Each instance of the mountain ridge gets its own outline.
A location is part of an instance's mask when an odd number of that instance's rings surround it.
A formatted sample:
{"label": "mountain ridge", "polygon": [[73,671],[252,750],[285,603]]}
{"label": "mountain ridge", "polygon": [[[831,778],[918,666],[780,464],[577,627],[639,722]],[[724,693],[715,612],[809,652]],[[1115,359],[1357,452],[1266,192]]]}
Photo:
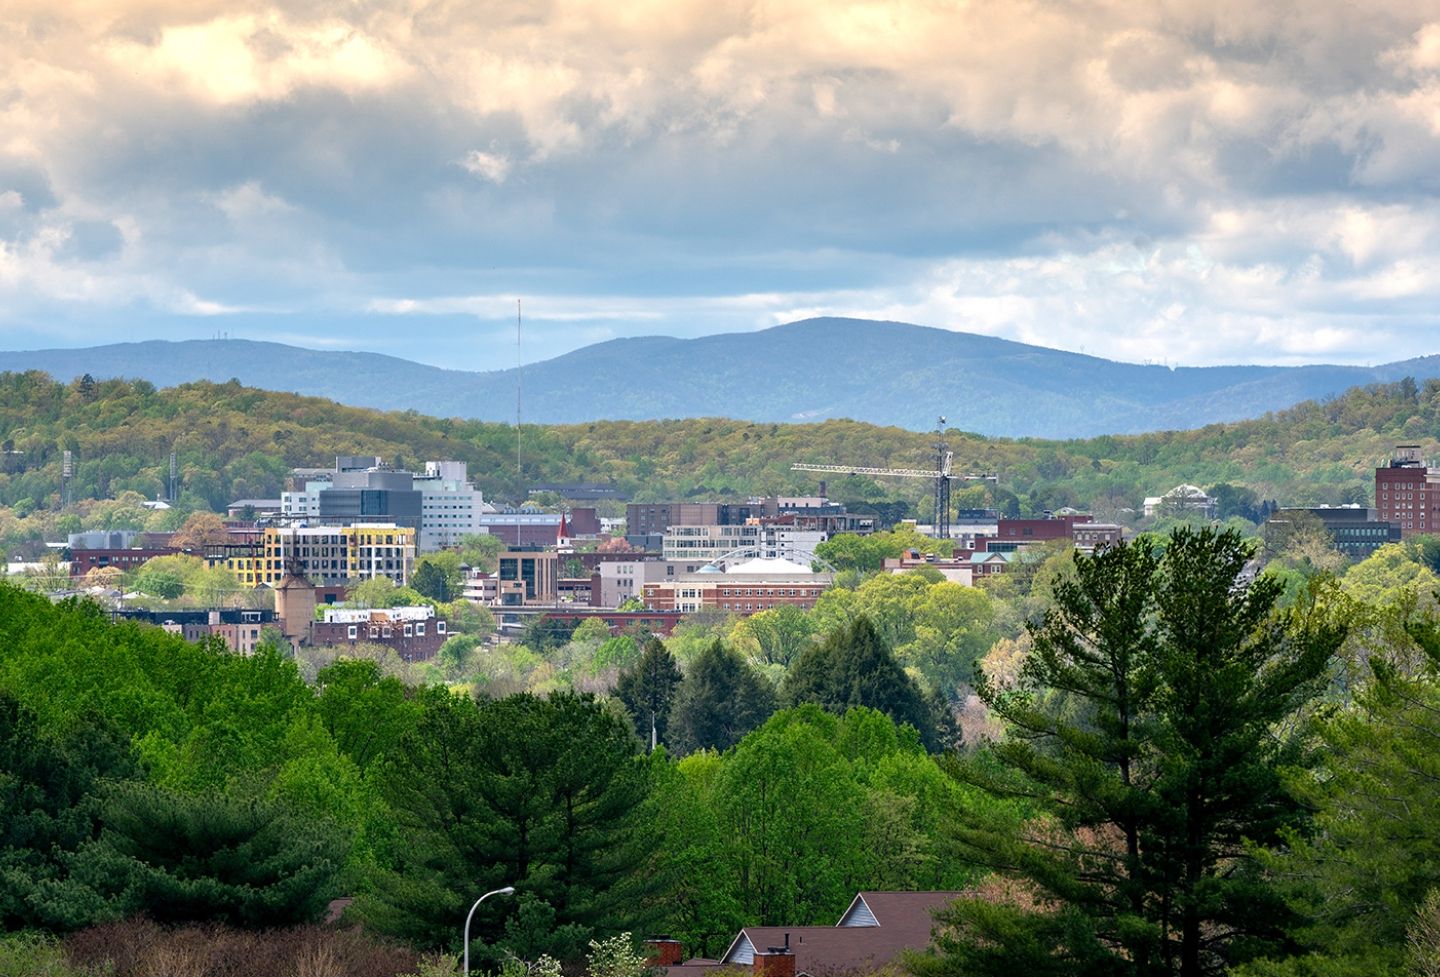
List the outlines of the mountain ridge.
{"label": "mountain ridge", "polygon": [[[1212,423],[1243,420],[1368,383],[1440,377],[1440,356],[1432,355],[1367,368],[1340,365],[1175,367],[1127,363],[995,337],[899,322],[828,317],[803,320],[752,332],[716,334],[688,339],[663,336],[623,337],[587,346],[523,367],[522,417],[528,423],[550,424],[720,416],[759,422],[811,421],[845,417],[879,425],[926,430],[943,414],[954,427],[990,436],[1060,438],[1193,429]],[[204,379],[324,397],[355,406],[493,421],[514,420],[515,369],[476,372],[432,366],[381,353],[310,349],[256,339],[143,340],[82,348],[0,352],[0,370],[38,369],[64,379],[88,373],[97,378],[124,376],[167,386]]]}

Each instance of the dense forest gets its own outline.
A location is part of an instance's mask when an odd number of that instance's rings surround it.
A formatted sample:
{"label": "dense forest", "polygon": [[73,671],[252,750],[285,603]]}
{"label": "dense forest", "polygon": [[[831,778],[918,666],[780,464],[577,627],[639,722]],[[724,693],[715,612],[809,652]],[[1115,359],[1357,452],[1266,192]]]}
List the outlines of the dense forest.
{"label": "dense forest", "polygon": [[[520,436],[521,477],[516,474],[516,432],[512,426],[345,407],[328,401],[225,384],[195,383],[159,391],[146,381],[78,379],[66,384],[34,372],[0,375],[0,519],[58,509],[62,452],[75,452],[71,500],[113,499],[128,491],[150,499],[164,490],[170,452],[176,452],[182,476],[181,508],[219,510],[238,497],[275,497],[289,468],[324,464],[336,454],[376,454],[401,466],[444,457],[465,460],[478,486],[493,500],[515,500],[531,483],[581,480],[612,483],[637,500],[735,497],[815,490],[815,476],[789,471],[794,461],[919,468],[933,463],[932,435],[841,420],[799,425],[761,424],[721,419],[523,427]],[[1372,494],[1373,468],[1402,439],[1435,451],[1440,424],[1440,381],[1402,382],[1355,389],[1333,400],[1307,403],[1260,419],[1187,431],[1069,441],[988,439],[955,431],[946,434],[960,470],[997,473],[996,503],[1009,511],[1029,514],[1073,504],[1109,516],[1180,483],[1241,485],[1283,504],[1364,502]],[[897,499],[909,503],[913,514],[928,515],[928,487],[921,479],[890,483],[845,476],[829,480],[831,497],[857,502]],[[990,503],[985,486],[960,489],[957,505]]]}

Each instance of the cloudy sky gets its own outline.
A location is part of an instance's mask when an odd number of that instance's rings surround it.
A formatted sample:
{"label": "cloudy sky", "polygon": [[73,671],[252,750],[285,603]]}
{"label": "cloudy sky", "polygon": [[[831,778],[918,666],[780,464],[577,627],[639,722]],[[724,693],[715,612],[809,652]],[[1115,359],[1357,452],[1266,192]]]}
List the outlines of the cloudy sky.
{"label": "cloudy sky", "polygon": [[513,363],[514,297],[525,297],[527,361],[614,336],[750,330],[820,313],[890,318],[1140,361],[1368,363],[1440,350],[1440,0],[950,2],[815,0],[301,0],[278,4],[189,0],[0,0],[0,350],[217,334],[374,351],[480,369]]}

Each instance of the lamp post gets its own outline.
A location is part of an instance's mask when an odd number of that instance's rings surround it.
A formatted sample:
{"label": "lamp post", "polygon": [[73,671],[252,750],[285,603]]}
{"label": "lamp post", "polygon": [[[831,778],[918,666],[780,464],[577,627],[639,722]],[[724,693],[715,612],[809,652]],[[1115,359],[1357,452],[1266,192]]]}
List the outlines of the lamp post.
{"label": "lamp post", "polygon": [[507,886],[500,889],[490,891],[485,893],[475,902],[467,916],[464,929],[463,970],[464,977],[468,977],[469,971],[469,932],[471,921],[475,912],[484,900],[495,895],[512,895],[515,891],[513,886]]}

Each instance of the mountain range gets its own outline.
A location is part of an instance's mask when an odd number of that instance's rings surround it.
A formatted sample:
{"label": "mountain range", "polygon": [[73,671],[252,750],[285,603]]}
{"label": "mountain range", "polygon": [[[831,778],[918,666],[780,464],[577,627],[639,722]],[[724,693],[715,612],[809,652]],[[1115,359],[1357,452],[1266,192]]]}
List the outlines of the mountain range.
{"label": "mountain range", "polygon": [[[761,422],[791,422],[846,418],[916,430],[928,430],[944,415],[947,426],[990,436],[1064,438],[1198,428],[1210,423],[1245,419],[1369,383],[1440,377],[1440,356],[1434,355],[1372,367],[1330,365],[1177,367],[1132,364],[973,334],[904,323],[817,317],[759,331],[694,338],[640,337],[598,343],[522,368],[523,421],[549,424],[717,416]],[[355,406],[505,422],[515,419],[516,369],[482,372],[450,370],[374,353],[311,350],[272,342],[221,339],[124,343],[81,348],[0,353],[0,371],[42,370],[63,381],[79,376],[141,378],[163,387],[203,379],[324,397]]]}

